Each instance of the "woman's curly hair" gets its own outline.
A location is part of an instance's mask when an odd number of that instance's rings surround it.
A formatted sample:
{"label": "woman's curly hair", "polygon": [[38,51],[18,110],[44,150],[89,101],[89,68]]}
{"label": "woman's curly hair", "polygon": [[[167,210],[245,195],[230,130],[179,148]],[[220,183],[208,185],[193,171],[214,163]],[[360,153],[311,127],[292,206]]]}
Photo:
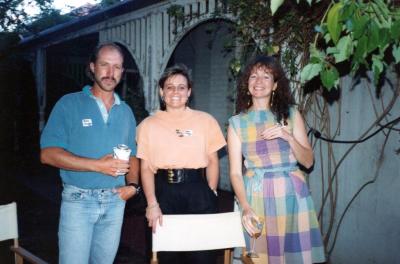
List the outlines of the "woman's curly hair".
{"label": "woman's curly hair", "polygon": [[270,103],[273,102],[270,108],[275,117],[277,122],[281,122],[283,120],[285,124],[289,116],[289,108],[295,104],[295,102],[289,86],[289,82],[280,64],[277,59],[271,56],[259,55],[249,62],[240,76],[237,87],[236,113],[247,112],[252,105],[252,97],[248,89],[248,81],[251,74],[256,68],[262,68],[270,72],[273,76],[274,80],[277,84],[274,94],[271,98]]}

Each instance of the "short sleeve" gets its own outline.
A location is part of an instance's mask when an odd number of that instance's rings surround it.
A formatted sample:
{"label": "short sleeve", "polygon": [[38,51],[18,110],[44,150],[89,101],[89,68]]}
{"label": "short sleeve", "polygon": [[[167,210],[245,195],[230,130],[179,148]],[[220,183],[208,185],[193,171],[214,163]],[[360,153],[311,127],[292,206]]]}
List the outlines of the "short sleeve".
{"label": "short sleeve", "polygon": [[228,119],[229,126],[231,126],[235,131],[236,129],[236,124],[235,119],[236,119],[234,115],[233,117],[229,118],[229,121]]}
{"label": "short sleeve", "polygon": [[137,135],[136,139],[137,143],[137,152],[136,156],[141,159],[148,160],[149,160],[149,150],[148,137],[149,133],[147,124],[146,120],[143,120],[139,126],[137,128]]}
{"label": "short sleeve", "polygon": [[206,127],[208,134],[208,144],[207,148],[208,150],[208,154],[218,151],[218,150],[226,145],[226,141],[224,136],[217,121],[212,117],[210,115],[209,124],[207,128]]}
{"label": "short sleeve", "polygon": [[229,126],[235,131],[236,135],[238,135],[240,138],[239,128],[240,130],[240,120],[238,115],[236,115],[229,118],[228,123],[229,121]]}
{"label": "short sleeve", "polygon": [[62,98],[56,104],[53,109],[45,126],[42,132],[40,140],[40,145],[41,149],[49,147],[55,147],[66,148],[68,140],[66,131],[68,131],[67,117],[66,115],[64,101]]}

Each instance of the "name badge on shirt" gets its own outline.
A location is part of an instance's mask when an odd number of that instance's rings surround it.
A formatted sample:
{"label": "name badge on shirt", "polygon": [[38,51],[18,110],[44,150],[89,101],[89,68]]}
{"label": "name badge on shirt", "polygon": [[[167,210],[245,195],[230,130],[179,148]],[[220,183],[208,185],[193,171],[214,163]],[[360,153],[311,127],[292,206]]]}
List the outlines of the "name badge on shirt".
{"label": "name badge on shirt", "polygon": [[92,120],[90,119],[82,119],[82,123],[83,127],[87,127],[92,126]]}
{"label": "name badge on shirt", "polygon": [[176,129],[176,134],[180,137],[192,136],[193,135],[193,131],[191,130],[184,130]]}

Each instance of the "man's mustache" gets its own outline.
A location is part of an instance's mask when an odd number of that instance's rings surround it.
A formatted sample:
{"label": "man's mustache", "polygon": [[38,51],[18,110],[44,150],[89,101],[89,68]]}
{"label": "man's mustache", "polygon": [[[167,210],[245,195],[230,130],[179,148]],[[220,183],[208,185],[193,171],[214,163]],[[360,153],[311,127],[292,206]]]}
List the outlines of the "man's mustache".
{"label": "man's mustache", "polygon": [[102,82],[104,80],[113,80],[111,81],[116,82],[116,79],[112,77],[105,77],[101,78]]}

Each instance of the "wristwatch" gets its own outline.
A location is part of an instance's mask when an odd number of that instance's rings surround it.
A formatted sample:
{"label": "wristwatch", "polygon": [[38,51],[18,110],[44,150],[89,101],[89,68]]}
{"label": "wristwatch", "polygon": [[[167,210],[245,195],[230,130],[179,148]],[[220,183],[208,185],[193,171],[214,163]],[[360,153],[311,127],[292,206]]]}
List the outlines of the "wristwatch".
{"label": "wristwatch", "polygon": [[136,190],[136,191],[135,195],[139,194],[141,192],[141,188],[139,184],[135,183],[131,182],[133,183],[128,183],[127,186],[133,186]]}

